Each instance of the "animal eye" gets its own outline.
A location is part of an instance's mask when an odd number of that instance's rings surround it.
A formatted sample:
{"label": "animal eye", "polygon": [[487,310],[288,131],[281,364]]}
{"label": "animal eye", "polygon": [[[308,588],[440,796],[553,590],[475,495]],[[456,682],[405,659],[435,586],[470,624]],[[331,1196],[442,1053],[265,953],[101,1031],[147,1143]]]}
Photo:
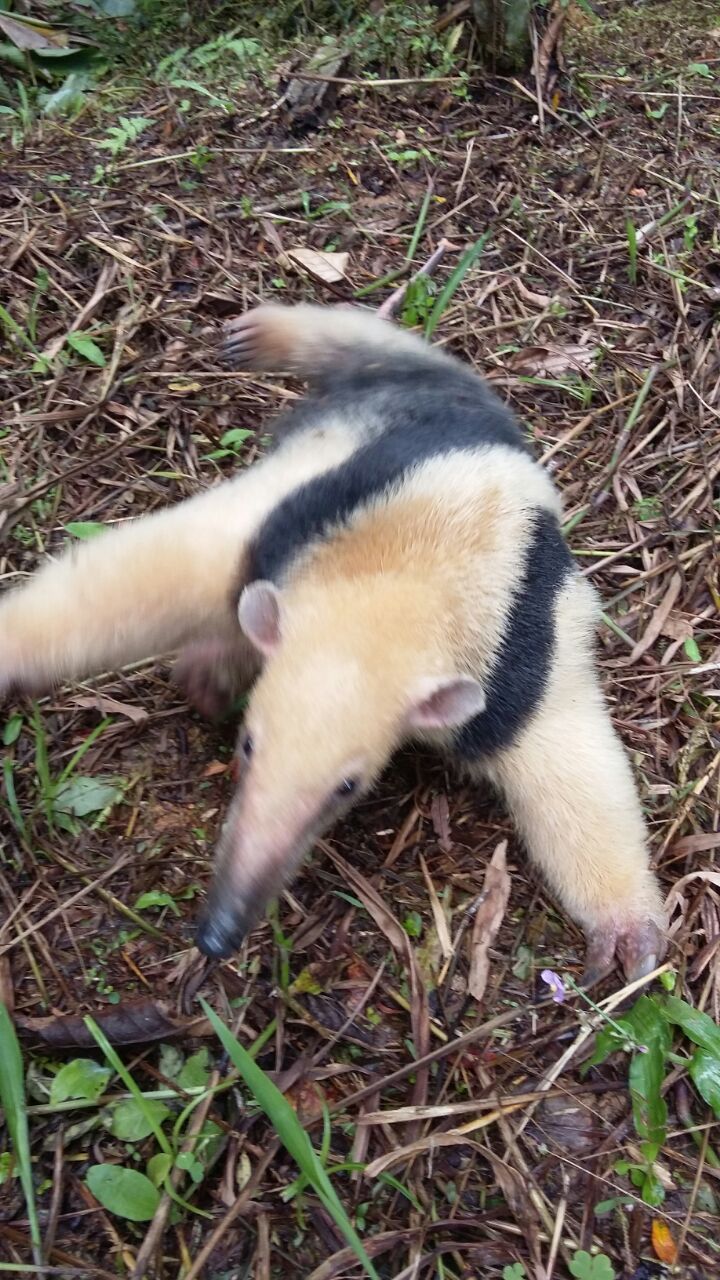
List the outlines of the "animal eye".
{"label": "animal eye", "polygon": [[243,739],[241,745],[241,752],[243,757],[246,762],[251,759],[253,752],[253,741],[250,734],[246,734]]}
{"label": "animal eye", "polygon": [[346,799],[354,793],[358,784],[357,779],[353,778],[345,778],[337,788],[335,794],[338,799]]}

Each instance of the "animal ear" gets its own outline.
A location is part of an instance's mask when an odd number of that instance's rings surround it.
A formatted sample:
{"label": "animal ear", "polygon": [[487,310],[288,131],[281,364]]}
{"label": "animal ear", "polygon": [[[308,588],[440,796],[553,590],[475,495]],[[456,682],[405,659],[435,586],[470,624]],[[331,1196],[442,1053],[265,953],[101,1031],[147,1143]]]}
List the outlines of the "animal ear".
{"label": "animal ear", "polygon": [[430,678],[423,683],[418,700],[413,705],[409,713],[409,722],[412,727],[422,729],[447,729],[460,726],[485,709],[486,699],[482,687],[478,681],[468,676],[454,676],[440,679]]}
{"label": "animal ear", "polygon": [[281,637],[281,609],[280,594],[274,584],[268,581],[258,580],[245,587],[241,594],[238,606],[238,618],[242,631],[260,653],[267,657],[277,648]]}

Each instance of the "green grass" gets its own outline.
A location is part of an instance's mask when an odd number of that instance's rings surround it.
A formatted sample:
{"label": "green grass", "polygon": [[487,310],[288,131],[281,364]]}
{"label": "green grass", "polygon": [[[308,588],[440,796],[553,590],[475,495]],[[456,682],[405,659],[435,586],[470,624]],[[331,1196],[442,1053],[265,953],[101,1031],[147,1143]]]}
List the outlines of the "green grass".
{"label": "green grass", "polygon": [[437,299],[425,325],[425,337],[429,340],[434,333],[453,297],[468,272],[473,266],[483,252],[490,233],[486,232],[479,240],[466,251],[444,286]]}
{"label": "green grass", "polygon": [[353,1250],[371,1280],[380,1279],[354,1227],[346,1213],[329,1178],[328,1174],[291,1105],[273,1082],[257,1064],[205,1000],[200,998],[201,1006],[231,1060],[258,1104],[273,1126],[279,1138]]}
{"label": "green grass", "polygon": [[0,1001],[0,1097],[18,1170],[26,1207],[35,1264],[41,1266],[43,1262],[42,1248],[33,1181],[22,1057],[13,1022],[5,1005]]}

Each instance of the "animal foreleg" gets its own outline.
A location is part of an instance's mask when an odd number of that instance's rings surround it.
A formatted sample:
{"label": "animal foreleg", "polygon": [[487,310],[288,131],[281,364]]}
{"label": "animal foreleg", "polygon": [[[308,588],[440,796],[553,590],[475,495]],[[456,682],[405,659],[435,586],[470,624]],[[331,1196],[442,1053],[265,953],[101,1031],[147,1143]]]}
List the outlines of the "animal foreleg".
{"label": "animal foreleg", "polygon": [[[516,742],[493,762],[489,771],[504,793],[527,848],[570,915],[583,926],[587,940],[585,983],[591,984],[610,971],[618,956],[630,980],[647,974],[658,964],[664,951],[662,903],[658,883],[650,870],[645,823],[629,762],[611,723],[594,668],[581,654],[561,656],[542,707]],[[563,640],[566,650],[584,639],[576,632]]]}
{"label": "animal foreleg", "polygon": [[249,542],[272,508],[296,487],[342,461],[352,449],[352,437],[340,428],[317,439],[312,432],[302,435],[233,480],[175,506],[110,531],[74,547],[36,573],[27,583],[0,598],[0,692],[15,687],[39,692],[56,681],[83,677],[192,644],[178,675],[187,688],[203,667],[214,669],[221,686],[248,654],[236,617],[237,598],[243,584],[243,565]]}

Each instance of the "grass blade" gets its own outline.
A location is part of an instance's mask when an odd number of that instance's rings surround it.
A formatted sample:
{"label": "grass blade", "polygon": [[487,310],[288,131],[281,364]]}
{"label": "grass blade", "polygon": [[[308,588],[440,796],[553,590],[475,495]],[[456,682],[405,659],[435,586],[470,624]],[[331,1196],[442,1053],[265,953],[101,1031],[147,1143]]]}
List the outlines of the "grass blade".
{"label": "grass blade", "polygon": [[372,1280],[379,1280],[378,1275],[342,1205],[328,1176],[292,1106],[202,997],[200,1004],[232,1062],[239,1072],[258,1104],[270,1121],[284,1146],[314,1189]]}
{"label": "grass blade", "polygon": [[43,1262],[41,1241],[33,1181],[24,1082],[24,1075],[22,1057],[13,1022],[5,1005],[0,1001],[0,1098],[18,1168],[27,1212],[35,1264],[42,1267]]}
{"label": "grass blade", "polygon": [[111,717],[106,717],[92,730],[74,753],[68,764],[59,776],[55,785],[56,790],[68,780],[84,756],[97,739],[113,722]]}
{"label": "grass blade", "polygon": [[92,1017],[88,1015],[84,1019],[85,1024],[109,1063],[122,1080],[155,1137],[161,1150],[167,1155],[172,1155],[171,1147],[161,1127],[157,1122],[155,1113],[134,1079],[121,1060],[102,1030]]}
{"label": "grass blade", "polygon": [[406,253],[406,262],[410,264],[413,260],[419,244],[424,228],[432,196],[432,188],[428,187],[423,199],[411,240]]}
{"label": "grass blade", "polygon": [[14,762],[10,756],[6,756],[3,760],[3,775],[8,807],[16,828],[21,837],[25,837],[26,829],[23,817],[17,799],[14,781]]}
{"label": "grass blade", "polygon": [[425,337],[430,340],[449,303],[469,270],[480,256],[484,249],[490,233],[486,232],[475,244],[468,249],[447,281],[436,302],[425,325]]}
{"label": "grass blade", "polygon": [[53,807],[54,789],[50,773],[47,749],[47,743],[44,725],[37,703],[33,703],[32,723],[35,736],[35,766],[41,801],[47,822],[50,828],[54,828],[54,818]]}

